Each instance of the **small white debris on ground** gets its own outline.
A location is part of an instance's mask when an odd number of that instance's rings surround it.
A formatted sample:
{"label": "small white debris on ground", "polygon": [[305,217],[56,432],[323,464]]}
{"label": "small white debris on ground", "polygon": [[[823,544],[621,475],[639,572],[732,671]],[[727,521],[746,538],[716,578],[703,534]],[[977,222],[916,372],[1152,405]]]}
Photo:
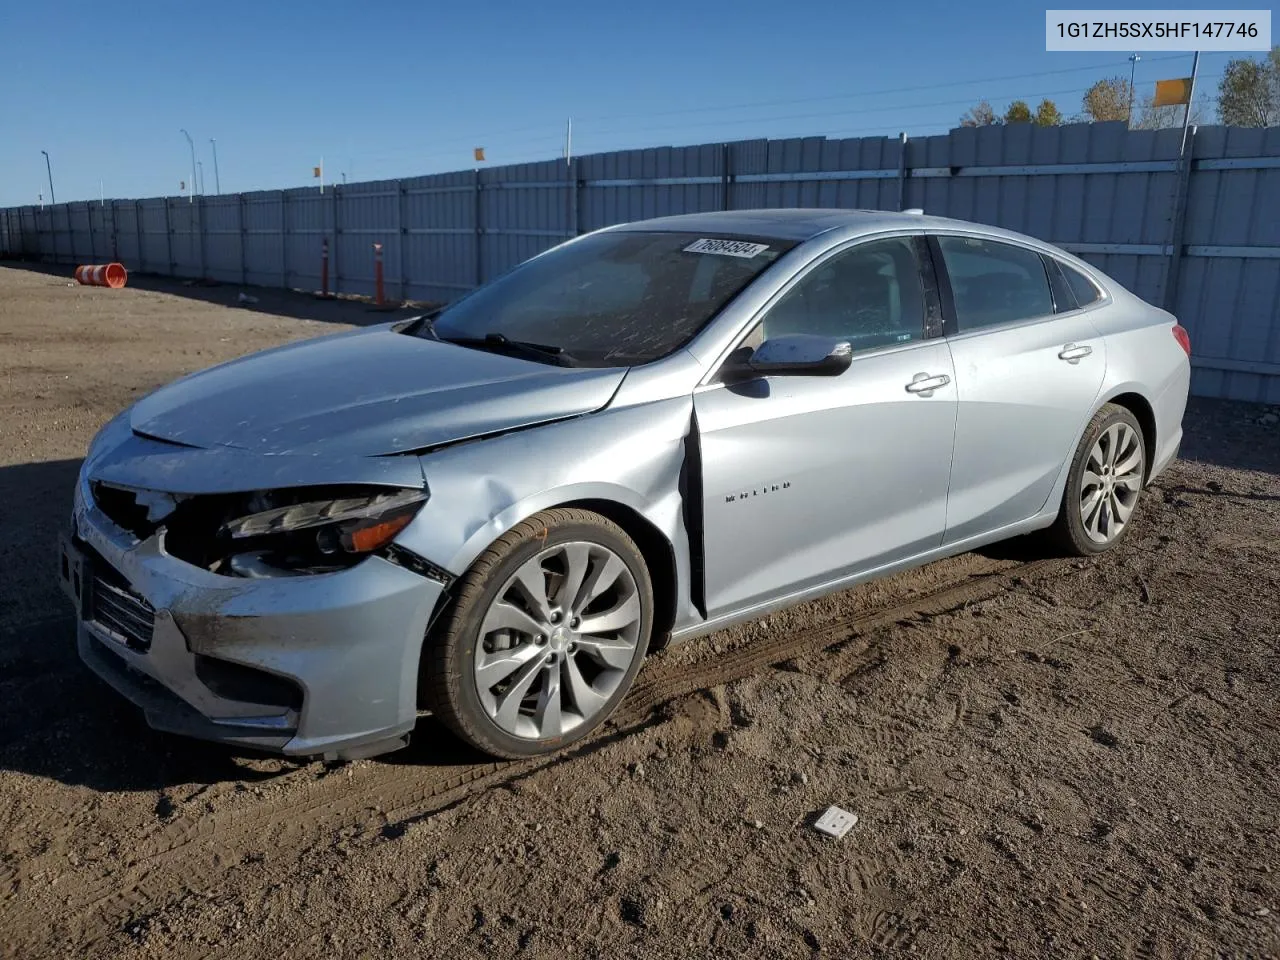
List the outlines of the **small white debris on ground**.
{"label": "small white debris on ground", "polygon": [[858,823],[858,816],[835,805],[827,808],[814,823],[814,828],[820,832],[840,840],[845,835]]}

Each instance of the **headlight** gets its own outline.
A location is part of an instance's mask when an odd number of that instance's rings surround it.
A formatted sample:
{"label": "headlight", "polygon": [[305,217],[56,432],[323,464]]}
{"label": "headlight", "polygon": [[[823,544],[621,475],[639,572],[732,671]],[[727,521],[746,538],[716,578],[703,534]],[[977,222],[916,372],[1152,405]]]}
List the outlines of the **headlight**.
{"label": "headlight", "polygon": [[392,493],[380,493],[369,496],[303,502],[254,513],[226,523],[221,529],[233,539],[252,538],[312,529],[317,529],[317,538],[329,552],[341,548],[353,553],[367,553],[384,546],[409,523],[426,498],[426,493],[416,490],[403,490]]}
{"label": "headlight", "polygon": [[346,487],[316,487],[264,492],[230,498],[198,497],[176,509],[167,524],[165,547],[170,554],[225,575],[255,577],[321,573],[342,569],[387,546],[411,521],[429,497],[425,489],[401,489]]}

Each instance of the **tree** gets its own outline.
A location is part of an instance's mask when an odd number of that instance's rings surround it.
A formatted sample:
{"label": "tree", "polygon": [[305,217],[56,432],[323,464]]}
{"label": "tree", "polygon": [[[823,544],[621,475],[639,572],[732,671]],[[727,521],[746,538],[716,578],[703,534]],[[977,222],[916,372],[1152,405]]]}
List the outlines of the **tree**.
{"label": "tree", "polygon": [[1007,124],[1020,123],[1029,123],[1033,119],[1029,105],[1024,101],[1020,100],[1016,100],[1009,104],[1004,116],[1004,122]]}
{"label": "tree", "polygon": [[1219,85],[1219,115],[1222,123],[1226,125],[1260,127],[1280,124],[1280,46],[1274,46],[1266,59],[1239,58],[1228,61]]}
{"label": "tree", "polygon": [[[1147,94],[1135,108],[1134,118],[1131,124],[1132,129],[1149,130],[1182,128],[1186,106],[1179,104],[1158,107],[1154,107],[1154,94]],[[1203,103],[1192,103],[1188,124],[1194,126],[1203,125],[1206,121]]]}
{"label": "tree", "polygon": [[1063,121],[1062,115],[1053,101],[1045,99],[1038,105],[1034,118],[1034,123],[1039,126],[1059,126]]}
{"label": "tree", "polygon": [[1092,122],[1123,121],[1128,119],[1131,99],[1131,87],[1129,81],[1123,77],[1118,76],[1098,81],[1089,88],[1083,99],[1083,110],[1086,117]]}
{"label": "tree", "polygon": [[965,127],[976,127],[997,124],[1001,122],[988,101],[984,99],[964,114],[960,120],[960,126]]}

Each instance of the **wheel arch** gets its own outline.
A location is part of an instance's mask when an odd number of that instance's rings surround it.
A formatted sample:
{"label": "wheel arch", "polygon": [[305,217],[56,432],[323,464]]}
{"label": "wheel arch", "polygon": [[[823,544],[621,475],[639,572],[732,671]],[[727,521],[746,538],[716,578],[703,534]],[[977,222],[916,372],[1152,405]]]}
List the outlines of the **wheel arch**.
{"label": "wheel arch", "polygon": [[1157,446],[1157,424],[1154,409],[1150,402],[1135,384],[1129,384],[1111,391],[1098,405],[1097,409],[1108,403],[1114,404],[1125,408],[1136,418],[1142,431],[1147,455],[1144,467],[1144,483],[1149,480]]}
{"label": "wheel arch", "polygon": [[1041,521],[1047,524],[1058,514],[1074,454],[1093,418],[1102,407],[1109,403],[1117,404],[1129,410],[1139,422],[1148,454],[1144,480],[1149,479],[1154,458],[1156,434],[1156,422],[1153,408],[1140,384],[1130,382],[1114,386],[1100,395],[1080,424],[1071,447],[1066,453],[1058,476],[1038,515]]}
{"label": "wheel arch", "polygon": [[587,498],[556,504],[562,507],[574,507],[600,514],[620,526],[636,544],[645,562],[653,589],[654,613],[649,652],[659,650],[667,645],[676,618],[678,581],[674,547],[664,533],[642,513],[627,505],[614,500]]}
{"label": "wheel arch", "polygon": [[447,566],[460,576],[498,539],[515,525],[544,510],[568,507],[590,510],[616,523],[635,542],[643,557],[652,582],[654,597],[654,620],[649,649],[653,651],[666,646],[677,617],[680,591],[680,564],[677,558],[677,546],[655,517],[670,512],[661,504],[652,504],[631,489],[613,484],[589,483],[551,490],[511,505],[474,531]]}

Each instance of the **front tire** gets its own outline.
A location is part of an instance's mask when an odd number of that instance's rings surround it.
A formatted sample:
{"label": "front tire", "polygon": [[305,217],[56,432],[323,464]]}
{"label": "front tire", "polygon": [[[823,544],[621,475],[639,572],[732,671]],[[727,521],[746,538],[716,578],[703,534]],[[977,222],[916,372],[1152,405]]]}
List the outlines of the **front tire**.
{"label": "front tire", "polygon": [[537,514],[508,531],[481,556],[461,580],[451,617],[424,650],[425,692],[429,708],[460,738],[493,756],[515,758],[551,753],[586,736],[610,715],[630,687],[647,651],[653,619],[652,583],[642,555],[626,532],[605,517],[582,509],[556,508]]}
{"label": "front tire", "polygon": [[1090,556],[1110,550],[1127,534],[1133,514],[1141,497],[1146,475],[1146,441],[1140,424],[1127,408],[1109,402],[1101,408],[1088,425],[1073,458],[1058,517],[1050,532],[1057,545],[1071,555]]}

